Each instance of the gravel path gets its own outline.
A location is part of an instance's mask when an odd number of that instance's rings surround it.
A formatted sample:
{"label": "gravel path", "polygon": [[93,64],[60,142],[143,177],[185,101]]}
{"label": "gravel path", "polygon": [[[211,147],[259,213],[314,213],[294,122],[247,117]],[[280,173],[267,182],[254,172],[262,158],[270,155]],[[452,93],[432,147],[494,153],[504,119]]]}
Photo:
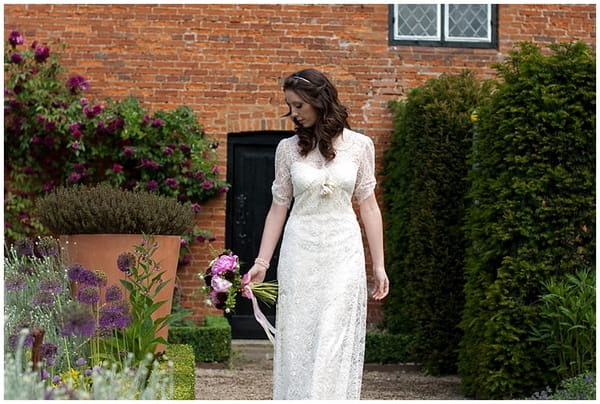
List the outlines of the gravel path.
{"label": "gravel path", "polygon": [[[206,363],[198,364],[196,368],[196,399],[203,400],[270,400],[272,387],[272,348],[268,347],[268,342],[234,341],[233,348],[233,358],[230,364],[216,363]],[[361,400],[464,400],[465,398],[460,392],[460,379],[456,376],[434,377],[425,375],[414,365],[382,365],[366,364],[364,369]]]}

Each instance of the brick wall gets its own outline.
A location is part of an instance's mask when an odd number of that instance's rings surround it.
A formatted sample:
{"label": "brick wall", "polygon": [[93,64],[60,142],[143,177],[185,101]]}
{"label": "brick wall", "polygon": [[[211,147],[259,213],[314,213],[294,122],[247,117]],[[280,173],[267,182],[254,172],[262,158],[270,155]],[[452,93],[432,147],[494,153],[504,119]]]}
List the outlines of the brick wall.
{"label": "brick wall", "polygon": [[[349,107],[352,127],[374,139],[378,165],[390,140],[392,116],[387,107],[388,100],[402,98],[412,88],[442,73],[455,73],[465,69],[473,70],[480,79],[493,77],[492,63],[502,61],[517,41],[534,41],[542,45],[555,42],[581,40],[595,48],[595,4],[574,4],[556,5],[499,4],[499,49],[470,49],[402,46],[388,46],[388,5],[260,5],[210,4],[162,5],[139,4],[135,5],[4,5],[5,38],[13,30],[19,30],[27,40],[69,44],[61,59],[69,71],[87,77],[92,84],[91,97],[121,99],[131,93],[153,109],[171,109],[180,104],[190,105],[196,112],[208,135],[220,140],[220,170],[226,173],[226,135],[232,132],[291,129],[291,125],[280,117],[287,111],[280,87],[283,77],[300,68],[314,67],[327,73],[337,86],[343,103]],[[206,245],[194,245],[192,264],[179,272],[186,305],[195,308],[196,318],[205,312],[194,293],[199,285],[194,273],[205,267],[211,253]],[[198,224],[215,231],[217,237],[215,248],[223,247],[225,219],[225,197],[211,200],[204,208]],[[370,302],[369,323],[377,323],[381,318],[380,305]]]}

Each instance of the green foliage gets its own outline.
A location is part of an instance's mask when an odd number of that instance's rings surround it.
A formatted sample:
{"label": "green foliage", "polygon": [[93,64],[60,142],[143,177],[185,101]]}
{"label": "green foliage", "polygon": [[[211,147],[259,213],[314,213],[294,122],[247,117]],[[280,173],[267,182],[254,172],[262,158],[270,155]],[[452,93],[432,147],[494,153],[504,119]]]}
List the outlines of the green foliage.
{"label": "green foliage", "polygon": [[542,306],[540,312],[540,321],[533,326],[533,335],[530,340],[540,342],[548,354],[548,360],[553,370],[557,371],[557,379],[562,380],[574,377],[588,371],[595,371],[596,357],[596,314],[595,307],[596,303],[595,288],[596,280],[595,273],[588,270],[581,270],[573,274],[568,274],[560,279],[552,279],[543,283],[546,290],[541,297]]}
{"label": "green foliage", "polygon": [[38,209],[40,221],[55,234],[143,234],[166,235],[180,235],[189,230],[193,224],[194,212],[190,207],[180,203],[174,198],[143,191],[136,192],[123,190],[107,185],[88,186],[78,185],[57,188],[38,200]]}
{"label": "green foliage", "polygon": [[165,354],[162,359],[161,368],[166,368],[169,363],[165,361],[171,361],[173,365],[174,393],[172,397],[173,400],[195,400],[195,360],[193,350],[191,346],[183,344],[170,344],[167,348]]}
{"label": "green foliage", "polygon": [[540,321],[540,296],[543,292],[543,282],[553,277],[573,273],[580,268],[593,268],[595,260],[595,55],[584,43],[551,45],[551,54],[544,54],[532,43],[522,43],[505,63],[496,66],[502,79],[490,102],[480,108],[472,157],[473,169],[469,176],[471,187],[465,227],[469,246],[466,262],[465,308],[461,325],[464,333],[459,356],[459,371],[466,395],[484,398],[504,398],[523,397],[552,378],[544,358],[549,354],[528,338],[531,328]]}
{"label": "green foliage", "polygon": [[228,361],[231,356],[231,327],[225,317],[213,315],[205,315],[205,325],[198,327],[170,327],[168,339],[170,343],[188,344],[192,346],[195,355],[196,361],[203,362],[221,362]]}
{"label": "green foliage", "polygon": [[531,399],[550,400],[596,400],[596,377],[595,373],[586,373],[562,381],[560,386],[554,391],[549,387],[545,390],[534,393],[531,397]]}
{"label": "green foliage", "polygon": [[365,363],[379,363],[383,364],[392,363],[413,362],[413,358],[412,353],[414,348],[415,340],[413,336],[409,335],[401,335],[384,332],[367,332],[365,346]]}
{"label": "green foliage", "polygon": [[[120,101],[88,99],[84,94],[90,86],[88,79],[78,75],[70,75],[60,63],[55,44],[26,46],[24,38],[15,30],[4,47],[5,86],[4,145],[5,195],[12,196],[5,199],[5,235],[10,242],[26,236],[41,235],[35,203],[36,199],[55,187],[82,184],[92,185],[103,183],[130,190],[145,190],[175,198],[184,203],[189,203],[197,211],[202,203],[214,195],[227,191],[228,186],[220,177],[217,165],[217,142],[207,139],[190,106],[180,106],[171,111],[149,111],[132,96]],[[192,234],[191,239],[204,231],[198,230]]]}
{"label": "green foliage", "polygon": [[430,374],[452,373],[456,371],[457,349],[461,336],[458,326],[463,305],[463,281],[464,256],[466,245],[462,228],[465,208],[464,198],[467,192],[468,154],[472,141],[472,129],[471,114],[489,95],[490,86],[475,79],[471,72],[455,75],[443,75],[411,91],[405,101],[392,103],[395,127],[392,144],[385,154],[383,187],[385,208],[387,263],[392,286],[385,308],[386,326],[393,333],[413,334],[417,341],[414,345],[415,353]]}

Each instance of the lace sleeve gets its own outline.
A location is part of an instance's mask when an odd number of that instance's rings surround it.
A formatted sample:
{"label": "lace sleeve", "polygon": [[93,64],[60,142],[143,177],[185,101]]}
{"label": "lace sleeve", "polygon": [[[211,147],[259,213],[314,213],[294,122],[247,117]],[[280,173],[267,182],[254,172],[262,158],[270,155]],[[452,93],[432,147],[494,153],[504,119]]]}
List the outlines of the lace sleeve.
{"label": "lace sleeve", "polygon": [[271,187],[273,199],[273,203],[289,207],[291,203],[293,192],[291,177],[290,173],[291,159],[289,147],[288,148],[289,141],[288,139],[284,139],[278,144],[275,155],[275,178]]}
{"label": "lace sleeve", "polygon": [[363,202],[368,197],[369,197],[374,190],[376,185],[375,170],[374,144],[371,139],[365,136],[365,142],[361,142],[362,150],[359,157],[357,176],[354,195],[359,204]]}

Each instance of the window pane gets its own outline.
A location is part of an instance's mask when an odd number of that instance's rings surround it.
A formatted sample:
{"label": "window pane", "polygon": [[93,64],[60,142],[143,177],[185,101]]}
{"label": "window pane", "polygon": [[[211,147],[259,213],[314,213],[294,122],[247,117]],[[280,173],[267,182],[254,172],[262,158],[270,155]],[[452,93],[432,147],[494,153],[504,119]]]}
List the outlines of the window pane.
{"label": "window pane", "polygon": [[414,40],[421,39],[440,40],[440,31],[439,6],[435,4],[401,4],[396,6],[396,38]]}
{"label": "window pane", "polygon": [[449,4],[447,7],[446,23],[447,35],[447,40],[454,41],[490,41],[490,9],[489,5],[483,4]]}

